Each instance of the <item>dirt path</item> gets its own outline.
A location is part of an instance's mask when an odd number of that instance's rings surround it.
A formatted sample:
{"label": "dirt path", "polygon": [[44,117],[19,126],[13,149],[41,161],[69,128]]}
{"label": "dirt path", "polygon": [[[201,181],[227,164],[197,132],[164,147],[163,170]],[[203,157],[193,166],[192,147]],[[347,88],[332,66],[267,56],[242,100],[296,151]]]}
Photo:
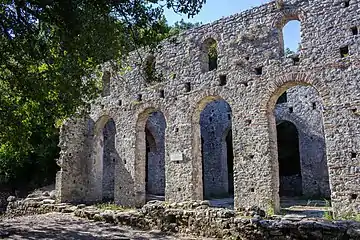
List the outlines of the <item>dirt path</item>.
{"label": "dirt path", "polygon": [[65,239],[69,240],[76,239],[86,240],[105,239],[133,239],[140,240],[157,239],[170,240],[181,239],[185,240],[196,239],[203,239],[201,238],[189,238],[176,236],[164,235],[156,231],[152,231],[148,232],[136,230],[126,227],[113,225],[101,222],[96,222],[76,217],[70,214],[58,213],[49,213],[49,214],[29,216],[18,217],[10,219],[4,219],[0,220],[0,238],[5,239]]}

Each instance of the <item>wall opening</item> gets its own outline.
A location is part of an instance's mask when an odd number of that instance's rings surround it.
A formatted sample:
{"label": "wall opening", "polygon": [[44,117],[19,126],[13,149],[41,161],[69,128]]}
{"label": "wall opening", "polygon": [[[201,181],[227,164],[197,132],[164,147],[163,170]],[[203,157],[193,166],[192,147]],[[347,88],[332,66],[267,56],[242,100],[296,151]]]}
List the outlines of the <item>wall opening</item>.
{"label": "wall opening", "polygon": [[291,56],[295,58],[294,63],[298,63],[299,59],[296,55],[298,54],[300,50],[301,36],[301,24],[296,15],[295,17],[290,17],[289,20],[284,26],[282,30],[281,40],[281,44],[282,44],[281,48],[285,56]]}
{"label": "wall opening", "polygon": [[110,81],[111,75],[109,71],[105,71],[103,74],[102,79],[102,97],[109,96],[110,94]]}
{"label": "wall opening", "polygon": [[190,92],[191,90],[191,84],[192,83],[188,82],[184,84],[185,92]]}
{"label": "wall opening", "polygon": [[230,129],[226,137],[227,161],[228,180],[228,191],[229,195],[233,195],[234,193],[234,179],[233,162],[234,158],[233,151],[233,145],[232,130]]}
{"label": "wall opening", "polygon": [[300,161],[299,144],[298,130],[294,124],[288,121],[284,121],[277,125],[277,137],[278,155],[279,169],[280,187],[279,192],[280,196],[302,196],[302,181]]}
{"label": "wall opening", "polygon": [[349,50],[348,46],[343,46],[345,47],[341,47],[340,50],[340,54],[342,58],[350,56],[349,55]]}
{"label": "wall opening", "polygon": [[255,69],[255,74],[258,75],[262,75],[263,73],[263,67],[258,67],[256,68]]}
{"label": "wall opening", "polygon": [[146,149],[145,156],[145,186],[146,198],[149,202],[149,200],[164,200],[165,192],[165,130],[166,124],[165,119],[162,113],[157,111],[150,114],[146,122],[145,129],[144,128],[145,134]]}
{"label": "wall opening", "polygon": [[102,202],[114,202],[115,167],[117,156],[115,146],[116,129],[114,120],[110,118],[106,123],[102,131],[103,142],[102,165]]}
{"label": "wall opening", "polygon": [[209,199],[233,198],[234,187],[233,178],[233,151],[231,127],[231,116],[229,119],[229,113],[231,113],[231,109],[228,103],[223,100],[215,100],[206,104],[200,114],[201,151],[202,155],[202,169],[203,191],[203,199]]}
{"label": "wall opening", "polygon": [[277,104],[286,103],[287,101],[287,95],[286,90],[278,99],[276,103]]}
{"label": "wall opening", "polygon": [[355,26],[351,28],[352,35],[358,35],[359,33],[358,28],[359,27]]}
{"label": "wall opening", "polygon": [[[273,187],[278,189],[279,194],[274,196],[276,206],[280,208],[280,199],[281,201],[281,207],[287,207],[296,200],[296,204],[300,205],[304,204],[303,198],[312,199],[330,199],[330,193],[329,176],[327,162],[325,138],[322,111],[314,111],[314,103],[316,103],[316,109],[322,109],[322,100],[317,90],[306,83],[289,81],[278,88],[270,99],[269,106],[269,125],[272,161],[272,167],[274,174],[272,178],[274,182]],[[276,104],[281,96],[286,90],[287,102],[280,104]]]}
{"label": "wall opening", "polygon": [[143,67],[143,72],[145,79],[145,80],[147,83],[151,83],[157,81],[156,76],[156,67],[155,69],[156,64],[156,60],[154,55],[151,54],[146,57]]}
{"label": "wall opening", "polygon": [[217,69],[218,65],[218,57],[217,42],[212,38],[208,38],[210,39],[205,40],[203,44],[202,45],[202,71],[203,73]]}

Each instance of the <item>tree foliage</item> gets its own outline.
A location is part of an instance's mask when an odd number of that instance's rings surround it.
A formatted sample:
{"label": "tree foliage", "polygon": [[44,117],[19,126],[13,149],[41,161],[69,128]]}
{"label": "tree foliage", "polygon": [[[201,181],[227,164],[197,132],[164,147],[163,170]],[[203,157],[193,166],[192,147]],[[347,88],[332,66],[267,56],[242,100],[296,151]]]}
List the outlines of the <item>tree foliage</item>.
{"label": "tree foliage", "polygon": [[184,19],[181,19],[181,20],[174,23],[174,26],[171,27],[169,31],[169,34],[170,36],[178,34],[183,31],[191,29],[197,27],[198,27],[203,23],[199,22],[193,23],[189,22],[185,22]]}
{"label": "tree foliage", "polygon": [[[164,22],[163,7],[171,8],[178,13],[183,13],[192,16],[198,13],[205,0],[79,0],[2,0],[0,4],[0,158],[0,181],[8,182],[19,178],[19,169],[40,166],[45,175],[57,169],[53,160],[58,151],[56,146],[58,130],[54,126],[55,121],[65,118],[74,113],[78,107],[99,95],[98,80],[100,76],[98,66],[106,61],[114,59],[121,61],[128,53],[136,48],[147,45],[154,44],[166,37],[170,29]],[[34,172],[27,171],[19,181],[27,181],[30,177],[35,175],[42,179],[40,173],[33,168]]]}

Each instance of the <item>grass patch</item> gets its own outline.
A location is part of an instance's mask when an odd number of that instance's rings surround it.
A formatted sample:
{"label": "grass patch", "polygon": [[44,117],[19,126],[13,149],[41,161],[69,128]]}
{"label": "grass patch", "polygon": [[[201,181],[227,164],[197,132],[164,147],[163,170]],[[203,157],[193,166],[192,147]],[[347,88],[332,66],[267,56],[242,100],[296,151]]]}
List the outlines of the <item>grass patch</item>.
{"label": "grass patch", "polygon": [[[329,210],[326,210],[324,213],[324,219],[331,221],[335,220],[334,219],[333,212]],[[328,209],[330,209],[331,205],[329,200],[325,199],[324,198],[325,202],[325,207]]]}
{"label": "grass patch", "polygon": [[121,211],[125,211],[130,209],[128,208],[114,204],[115,203],[99,203],[94,206],[97,208],[103,210],[108,210]]}

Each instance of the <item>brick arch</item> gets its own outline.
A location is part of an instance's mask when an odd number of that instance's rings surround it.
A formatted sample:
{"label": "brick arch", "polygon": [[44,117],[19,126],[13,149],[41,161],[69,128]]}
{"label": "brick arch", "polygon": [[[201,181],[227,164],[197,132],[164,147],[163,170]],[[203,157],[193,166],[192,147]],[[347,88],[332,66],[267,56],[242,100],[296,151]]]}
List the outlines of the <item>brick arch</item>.
{"label": "brick arch", "polygon": [[265,113],[265,117],[268,124],[269,147],[270,157],[271,155],[272,182],[273,194],[272,198],[274,202],[275,211],[278,212],[280,209],[280,198],[278,193],[279,185],[279,173],[278,158],[277,154],[278,150],[277,148],[276,125],[275,117],[273,113],[276,103],[277,99],[288,89],[295,86],[311,86],[315,88],[321,97],[323,106],[325,106],[328,101],[329,91],[324,81],[320,81],[319,79],[312,75],[308,74],[304,72],[293,72],[291,73],[282,75],[275,77],[275,79],[268,87],[268,89],[261,103],[261,110]]}
{"label": "brick arch", "polygon": [[220,42],[220,36],[218,34],[214,33],[209,33],[205,34],[202,36],[201,37],[199,40],[199,41],[201,44],[208,40],[208,39],[212,39],[216,41],[217,43]]}
{"label": "brick arch", "polygon": [[292,20],[299,20],[300,22],[304,21],[305,17],[305,12],[300,8],[293,8],[289,9],[285,9],[278,13],[273,20],[272,25],[272,27],[279,28],[277,29],[282,29],[286,24],[288,22]]}
{"label": "brick arch", "polygon": [[110,119],[115,119],[113,118],[108,114],[104,114],[97,118],[97,121],[95,122],[94,129],[94,136],[97,136],[104,127],[106,124]]}
{"label": "brick arch", "polygon": [[[277,29],[279,38],[279,44],[280,50],[281,52],[285,52],[283,29],[288,22],[293,20],[297,20],[301,22],[303,22],[304,18],[304,12],[300,9],[296,8],[292,8],[290,9],[285,9],[278,13],[274,19],[272,23],[272,27],[276,29]],[[301,45],[301,40],[300,43]]]}
{"label": "brick arch", "polygon": [[[140,108],[135,113],[137,117],[135,130],[136,128],[135,153],[135,160],[134,164],[135,176],[135,198],[136,206],[143,206],[146,202],[146,187],[145,183],[146,169],[146,146],[145,133],[146,123],[150,115],[155,112],[161,112],[164,118],[165,122],[165,129],[166,127],[167,119],[166,115],[160,106],[154,107],[149,103],[145,104]],[[165,143],[165,153],[166,151],[166,134],[164,139]]]}
{"label": "brick arch", "polygon": [[311,86],[315,88],[319,94],[322,100],[323,106],[325,106],[329,102],[328,100],[329,94],[329,90],[324,81],[319,80],[315,76],[308,74],[304,72],[294,72],[286,74],[275,77],[275,81],[271,82],[266,93],[263,97],[261,103],[261,110],[265,110],[268,114],[272,114],[277,100],[286,90],[290,88],[298,85],[307,86]]}
{"label": "brick arch", "polygon": [[193,102],[197,103],[193,107],[191,118],[192,134],[192,176],[193,196],[194,200],[201,200],[204,198],[203,193],[203,180],[202,175],[203,173],[201,143],[201,134],[200,117],[201,113],[209,103],[218,100],[222,100],[226,102],[232,110],[232,107],[228,101],[218,93],[216,94],[217,91],[213,91],[209,90],[211,91],[206,91],[202,92],[195,98]]}

